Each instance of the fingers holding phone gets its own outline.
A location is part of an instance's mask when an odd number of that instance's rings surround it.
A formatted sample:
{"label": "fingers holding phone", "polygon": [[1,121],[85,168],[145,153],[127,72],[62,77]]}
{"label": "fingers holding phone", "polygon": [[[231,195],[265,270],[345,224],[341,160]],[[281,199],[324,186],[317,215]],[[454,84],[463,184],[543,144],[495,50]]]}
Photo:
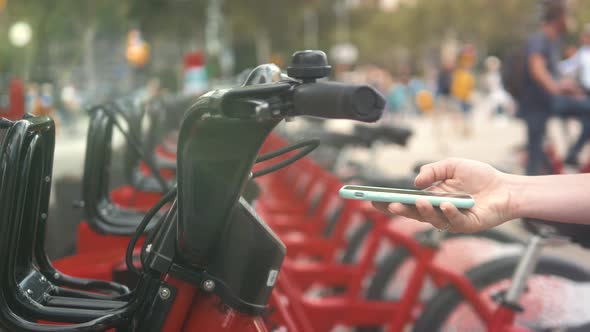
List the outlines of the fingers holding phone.
{"label": "fingers holding phone", "polygon": [[452,228],[452,225],[439,207],[441,205],[447,203],[457,209],[468,209],[474,206],[475,202],[473,198],[469,195],[458,193],[439,192],[390,188],[358,186],[345,186],[340,189],[340,196],[349,199],[372,201],[374,206],[381,211],[385,213],[399,215],[409,218],[427,222],[442,230],[448,230]]}

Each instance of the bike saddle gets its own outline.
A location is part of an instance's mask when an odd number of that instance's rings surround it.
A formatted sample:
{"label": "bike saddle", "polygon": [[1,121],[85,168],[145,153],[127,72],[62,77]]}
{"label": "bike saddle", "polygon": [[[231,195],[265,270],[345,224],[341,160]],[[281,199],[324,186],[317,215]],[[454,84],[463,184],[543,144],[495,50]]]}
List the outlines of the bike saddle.
{"label": "bike saddle", "polygon": [[309,133],[312,135],[319,138],[322,143],[322,145],[327,146],[335,147],[340,149],[349,146],[353,146],[370,147],[373,142],[370,137],[358,136],[354,133],[350,134],[346,133],[332,132],[323,131]]}
{"label": "bike saddle", "polygon": [[[42,248],[45,224],[49,203],[54,142],[54,123],[48,116],[17,121],[9,131],[0,151],[1,162],[0,167],[0,249],[7,257],[0,261],[0,325],[16,331],[102,331],[108,328],[127,323],[130,316],[141,305],[141,298],[130,295],[126,287],[114,283],[73,278],[62,275],[53,269]],[[143,278],[136,290],[136,294],[143,294],[153,282]],[[46,320],[55,322],[78,323],[74,325],[61,326],[37,324],[35,320]],[[117,300],[114,295],[126,300]],[[61,288],[60,284],[69,288]],[[84,288],[92,292],[80,290]]]}
{"label": "bike saddle", "polygon": [[522,224],[525,229],[532,234],[539,235],[546,238],[559,237],[566,238],[570,241],[586,248],[590,248],[590,226],[579,224],[571,224],[541,220],[538,219],[522,218]]}
{"label": "bike saddle", "polygon": [[406,146],[408,139],[412,136],[412,131],[411,129],[399,126],[377,126],[355,125],[354,133],[365,141],[369,142],[382,141],[395,144],[402,146]]}

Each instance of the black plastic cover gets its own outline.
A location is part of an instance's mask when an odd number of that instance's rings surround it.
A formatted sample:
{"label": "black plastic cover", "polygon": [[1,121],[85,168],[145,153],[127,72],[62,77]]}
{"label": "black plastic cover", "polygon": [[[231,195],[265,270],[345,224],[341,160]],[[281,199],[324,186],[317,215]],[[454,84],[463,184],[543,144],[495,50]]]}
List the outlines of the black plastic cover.
{"label": "black plastic cover", "polygon": [[245,199],[241,198],[231,215],[229,225],[218,243],[217,255],[207,272],[216,279],[217,289],[216,293],[223,298],[225,302],[238,309],[256,308],[265,309],[286,253],[286,247],[263,221],[259,218]]}

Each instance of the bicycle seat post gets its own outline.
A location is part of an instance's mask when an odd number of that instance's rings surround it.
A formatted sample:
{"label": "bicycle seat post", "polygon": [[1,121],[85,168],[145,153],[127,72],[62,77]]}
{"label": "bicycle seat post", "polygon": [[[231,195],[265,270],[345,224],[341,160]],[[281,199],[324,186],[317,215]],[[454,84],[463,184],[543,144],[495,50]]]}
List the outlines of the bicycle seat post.
{"label": "bicycle seat post", "polygon": [[528,241],[523,254],[515,270],[511,279],[511,284],[503,300],[502,299],[503,304],[518,306],[518,301],[526,285],[528,278],[534,271],[539,261],[544,242],[544,238],[539,235],[533,235]]}
{"label": "bicycle seat post", "polygon": [[448,232],[434,229],[426,234],[426,237],[421,240],[421,244],[430,247],[434,248],[438,248],[442,241],[445,239]]}

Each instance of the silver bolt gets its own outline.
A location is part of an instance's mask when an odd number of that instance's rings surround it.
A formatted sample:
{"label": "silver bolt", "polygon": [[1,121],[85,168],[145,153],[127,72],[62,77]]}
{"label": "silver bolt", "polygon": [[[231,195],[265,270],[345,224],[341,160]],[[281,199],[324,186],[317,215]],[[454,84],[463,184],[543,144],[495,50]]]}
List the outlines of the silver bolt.
{"label": "silver bolt", "polygon": [[28,295],[32,295],[33,293],[34,292],[30,289],[26,289],[28,290],[26,291]]}
{"label": "silver bolt", "polygon": [[59,279],[60,278],[60,274],[56,272],[56,274],[55,272],[53,276],[54,278],[55,279]]}
{"label": "silver bolt", "polygon": [[160,288],[159,293],[160,298],[163,300],[167,300],[170,296],[171,294],[169,289],[164,287],[162,288]]}
{"label": "silver bolt", "polygon": [[47,214],[46,213],[42,213],[41,215],[41,219],[45,220],[46,218],[47,220]]}
{"label": "silver bolt", "polygon": [[51,179],[50,176],[46,176],[45,178],[45,182],[50,182]]}
{"label": "silver bolt", "polygon": [[145,251],[146,253],[150,253],[151,252],[152,244],[148,244],[146,247]]}
{"label": "silver bolt", "polygon": [[44,283],[45,282],[48,280],[43,276],[41,276],[40,279],[40,281]]}
{"label": "silver bolt", "polygon": [[213,290],[215,287],[215,282],[212,280],[205,280],[202,285],[202,286],[204,290],[209,292]]}

